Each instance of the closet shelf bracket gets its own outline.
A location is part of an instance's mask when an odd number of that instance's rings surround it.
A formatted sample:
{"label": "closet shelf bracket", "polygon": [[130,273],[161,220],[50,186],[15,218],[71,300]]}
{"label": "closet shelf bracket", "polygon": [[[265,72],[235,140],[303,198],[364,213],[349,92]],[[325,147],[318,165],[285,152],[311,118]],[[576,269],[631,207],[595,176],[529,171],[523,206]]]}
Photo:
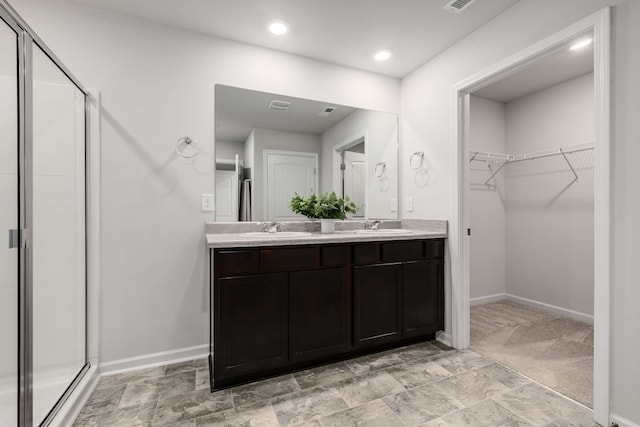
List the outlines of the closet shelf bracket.
{"label": "closet shelf bracket", "polygon": [[575,170],[565,153],[562,148],[559,148],[559,152],[562,156],[569,167],[575,178],[574,178],[573,182],[578,181],[578,175]]}
{"label": "closet shelf bracket", "polygon": [[502,163],[501,163],[499,168],[494,171],[493,172],[491,168],[491,164],[488,165],[490,171],[492,171],[492,172],[491,176],[485,181],[485,185],[490,185],[489,183],[500,171],[508,162],[510,161],[506,160]]}

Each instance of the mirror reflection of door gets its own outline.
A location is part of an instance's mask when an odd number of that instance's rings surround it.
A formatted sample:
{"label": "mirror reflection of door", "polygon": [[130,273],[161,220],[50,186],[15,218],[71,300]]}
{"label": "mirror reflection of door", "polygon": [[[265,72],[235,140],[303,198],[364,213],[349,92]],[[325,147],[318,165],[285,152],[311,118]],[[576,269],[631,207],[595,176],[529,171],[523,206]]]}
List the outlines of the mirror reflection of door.
{"label": "mirror reflection of door", "polygon": [[216,221],[223,222],[237,222],[239,218],[240,186],[241,172],[242,168],[238,155],[235,155],[235,160],[216,160],[215,187],[215,209]]}
{"label": "mirror reflection of door", "polygon": [[358,207],[356,213],[352,216],[356,218],[361,218],[365,216],[365,143],[363,141],[342,151],[341,156],[342,163],[341,167],[342,173],[342,197],[348,196]]}
{"label": "mirror reflection of door", "polygon": [[216,188],[216,220],[224,222],[233,222],[238,221],[238,182],[235,170],[222,170],[218,169],[215,176]]}
{"label": "mirror reflection of door", "polygon": [[265,193],[266,197],[265,204],[267,208],[266,219],[278,221],[304,219],[304,217],[293,213],[288,205],[295,193],[306,196],[312,193],[317,193],[318,182],[317,177],[318,157],[316,153],[277,151],[264,150],[266,168],[265,173]]}

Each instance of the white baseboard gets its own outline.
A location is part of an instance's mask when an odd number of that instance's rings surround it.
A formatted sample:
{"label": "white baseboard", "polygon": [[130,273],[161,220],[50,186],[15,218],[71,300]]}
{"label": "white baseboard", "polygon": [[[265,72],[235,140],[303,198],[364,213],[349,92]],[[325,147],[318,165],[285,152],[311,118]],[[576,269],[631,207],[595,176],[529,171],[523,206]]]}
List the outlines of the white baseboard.
{"label": "white baseboard", "polygon": [[146,368],[154,367],[172,363],[176,363],[199,358],[203,358],[207,356],[209,351],[209,344],[202,345],[155,353],[107,362],[100,365],[100,375],[110,375]]}
{"label": "white baseboard", "polygon": [[508,300],[542,310],[554,313],[580,321],[589,324],[593,324],[594,320],[593,315],[583,313],[573,310],[533,300],[507,293],[498,294],[473,298],[469,301],[471,306],[495,302],[502,300]]}
{"label": "white baseboard", "polygon": [[89,398],[100,378],[97,366],[91,366],[54,418],[49,425],[53,427],[64,427],[71,426]]}
{"label": "white baseboard", "polygon": [[529,299],[510,294],[506,294],[506,299],[536,308],[554,313],[586,323],[593,324],[594,320],[593,315],[590,315],[576,311]]}
{"label": "white baseboard", "polygon": [[615,414],[611,414],[611,421],[616,423],[621,427],[640,427],[640,424],[636,423],[625,418]]}
{"label": "white baseboard", "polygon": [[500,301],[508,298],[506,293],[500,293],[498,294],[490,295],[486,296],[471,298],[470,301],[470,305],[472,306],[489,303]]}
{"label": "white baseboard", "polygon": [[439,331],[436,336],[436,340],[450,347],[452,346],[451,343],[452,343],[451,336],[450,334],[444,331]]}

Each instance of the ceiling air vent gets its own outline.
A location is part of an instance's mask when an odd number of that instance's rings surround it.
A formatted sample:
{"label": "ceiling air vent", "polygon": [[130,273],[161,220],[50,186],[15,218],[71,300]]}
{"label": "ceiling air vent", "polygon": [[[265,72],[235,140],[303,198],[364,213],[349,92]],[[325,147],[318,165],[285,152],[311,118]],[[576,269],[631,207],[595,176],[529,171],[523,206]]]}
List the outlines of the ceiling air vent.
{"label": "ceiling air vent", "polygon": [[318,112],[318,116],[325,117],[326,117],[332,114],[337,109],[336,107],[326,106],[319,114]]}
{"label": "ceiling air vent", "polygon": [[461,13],[470,6],[470,5],[476,1],[477,0],[451,0],[443,7],[446,11],[447,10],[457,13]]}
{"label": "ceiling air vent", "polygon": [[286,110],[290,107],[291,103],[286,101],[272,100],[269,106],[270,109],[282,110]]}

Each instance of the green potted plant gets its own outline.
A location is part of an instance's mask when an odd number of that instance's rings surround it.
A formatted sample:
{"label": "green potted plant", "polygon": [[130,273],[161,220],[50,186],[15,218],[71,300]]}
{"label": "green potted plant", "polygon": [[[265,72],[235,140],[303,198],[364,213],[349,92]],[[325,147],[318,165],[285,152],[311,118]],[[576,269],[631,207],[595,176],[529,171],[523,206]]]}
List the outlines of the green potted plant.
{"label": "green potted plant", "polygon": [[302,197],[296,193],[290,202],[290,207],[294,213],[300,214],[312,219],[321,219],[321,232],[326,233],[330,233],[335,231],[335,220],[343,220],[347,218],[347,214],[354,214],[357,210],[356,204],[350,200],[348,196],[342,198],[337,196],[335,192],[318,195],[312,194],[307,197]]}

